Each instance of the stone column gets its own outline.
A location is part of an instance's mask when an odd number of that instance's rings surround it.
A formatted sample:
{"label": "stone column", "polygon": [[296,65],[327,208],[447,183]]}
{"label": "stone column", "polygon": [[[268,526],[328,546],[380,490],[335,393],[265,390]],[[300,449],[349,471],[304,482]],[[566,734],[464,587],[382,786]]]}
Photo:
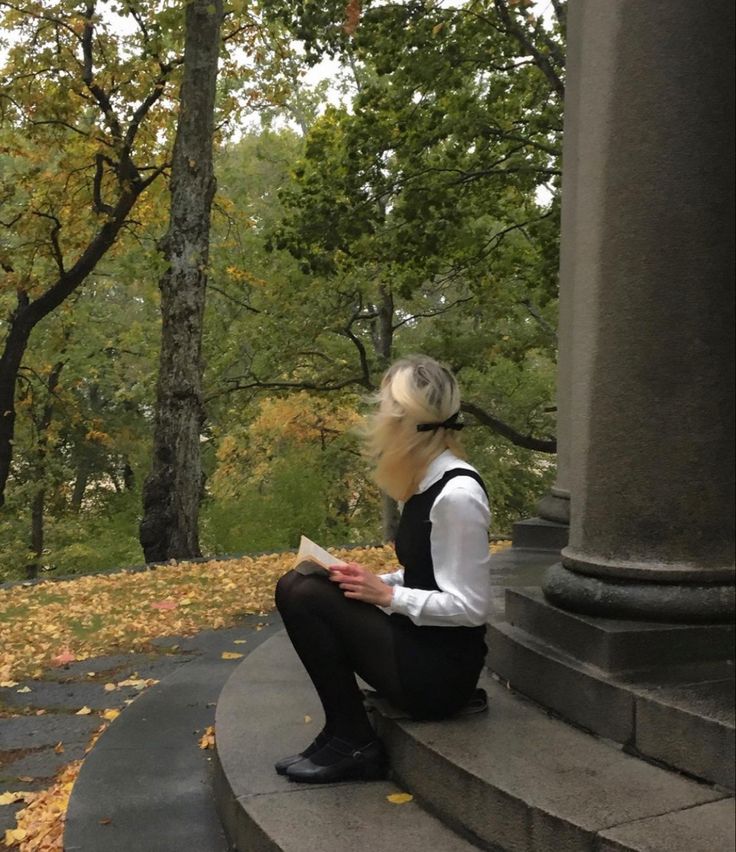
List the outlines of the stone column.
{"label": "stone column", "polygon": [[566,110],[577,131],[564,138],[564,168],[570,168],[568,146],[573,146],[576,173],[575,214],[563,219],[563,289],[574,280],[574,329],[572,402],[571,528],[569,546],[562,551],[562,563],[549,570],[544,587],[547,598],[560,607],[601,615],[675,621],[721,621],[734,611],[734,160],[733,0],[715,0],[706,7],[691,0],[570,0]]}

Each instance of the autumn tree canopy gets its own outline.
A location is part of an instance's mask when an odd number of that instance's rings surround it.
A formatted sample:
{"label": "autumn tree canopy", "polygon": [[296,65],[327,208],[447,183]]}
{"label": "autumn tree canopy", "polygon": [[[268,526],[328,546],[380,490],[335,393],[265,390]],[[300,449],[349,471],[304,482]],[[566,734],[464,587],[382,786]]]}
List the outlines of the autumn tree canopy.
{"label": "autumn tree canopy", "polygon": [[[467,449],[490,483],[496,532],[528,513],[553,473],[560,148],[564,73],[564,3],[552,3],[542,19],[527,0],[485,0],[446,7],[425,2],[288,4],[271,0],[260,8],[240,2],[225,3],[215,115],[215,190],[204,324],[201,445],[206,484],[200,527],[203,549],[216,553],[291,546],[298,530],[339,543],[380,539],[380,505],[352,429],[388,361],[410,351],[425,351],[455,368],[464,389]],[[9,37],[0,78],[0,366],[0,544],[12,556],[3,571],[23,572],[28,562],[67,571],[142,560],[136,534],[151,446],[159,334],[159,281],[166,265],[159,246],[169,218],[169,179],[183,61],[184,21],[180,4],[35,2],[0,2],[3,26]],[[331,79],[308,86],[304,75],[325,57],[333,57]],[[45,539],[28,552],[43,490]],[[269,440],[259,425],[275,410]]]}

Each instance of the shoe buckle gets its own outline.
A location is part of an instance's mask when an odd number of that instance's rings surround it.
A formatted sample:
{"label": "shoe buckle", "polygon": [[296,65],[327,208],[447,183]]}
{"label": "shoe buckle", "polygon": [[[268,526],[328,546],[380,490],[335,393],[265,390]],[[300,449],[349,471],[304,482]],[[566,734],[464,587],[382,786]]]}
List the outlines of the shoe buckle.
{"label": "shoe buckle", "polygon": [[363,756],[361,749],[357,749],[352,752],[352,753],[351,757],[354,759],[358,759]]}

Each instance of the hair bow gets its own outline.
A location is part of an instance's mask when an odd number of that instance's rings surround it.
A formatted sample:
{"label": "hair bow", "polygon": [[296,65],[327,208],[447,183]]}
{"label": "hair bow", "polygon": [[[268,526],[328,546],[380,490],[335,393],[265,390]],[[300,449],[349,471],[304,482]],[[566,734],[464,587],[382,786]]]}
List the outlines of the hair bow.
{"label": "hair bow", "polygon": [[460,414],[460,409],[444,421],[435,423],[426,423],[418,424],[416,428],[418,432],[431,431],[435,431],[439,428],[443,428],[457,430],[463,429],[465,424],[456,422]]}

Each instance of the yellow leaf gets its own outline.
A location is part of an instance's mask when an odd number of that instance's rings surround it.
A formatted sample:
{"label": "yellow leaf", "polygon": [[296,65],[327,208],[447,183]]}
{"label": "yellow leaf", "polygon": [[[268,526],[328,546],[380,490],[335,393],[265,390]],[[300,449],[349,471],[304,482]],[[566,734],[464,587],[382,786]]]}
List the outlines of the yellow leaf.
{"label": "yellow leaf", "polygon": [[394,793],[396,794],[391,794],[386,797],[388,802],[395,804],[402,804],[410,802],[413,800],[413,795],[406,793]]}
{"label": "yellow leaf", "polygon": [[91,714],[92,710],[88,706],[84,706],[84,707],[77,711],[75,715],[87,715]]}
{"label": "yellow leaf", "polygon": [[25,839],[27,835],[26,829],[17,828],[15,829],[7,829],[5,835],[5,844],[12,847],[13,843],[19,842]]}
{"label": "yellow leaf", "polygon": [[15,802],[24,800],[24,792],[6,792],[1,794],[0,795],[0,805],[6,805],[11,804]]}
{"label": "yellow leaf", "polygon": [[115,690],[119,687],[114,683],[107,683],[104,685],[104,689],[106,692],[110,692]]}
{"label": "yellow leaf", "polygon": [[304,723],[307,724],[311,723],[312,719],[312,717],[308,715],[305,715],[304,718]]}
{"label": "yellow leaf", "polygon": [[235,659],[242,658],[244,655],[240,653],[233,652],[229,652],[225,651],[226,652],[222,652],[221,659]]}
{"label": "yellow leaf", "polygon": [[234,644],[246,644],[247,642],[248,641],[244,639],[240,639],[238,640],[233,640]]}
{"label": "yellow leaf", "polygon": [[63,743],[61,740],[60,742],[58,742],[54,748],[55,753],[60,754],[64,752],[64,748]]}
{"label": "yellow leaf", "polygon": [[17,682],[10,680],[8,681],[4,681],[0,682],[0,687],[10,688],[14,687],[18,685],[18,682]]}
{"label": "yellow leaf", "polygon": [[199,741],[199,745],[200,749],[215,748],[215,726],[207,726],[203,735]]}
{"label": "yellow leaf", "polygon": [[30,687],[26,686],[22,688],[17,690],[17,693],[28,693],[32,691]]}
{"label": "yellow leaf", "polygon": [[103,713],[103,718],[108,719],[106,720],[112,721],[120,715],[120,711],[117,709],[106,709]]}

